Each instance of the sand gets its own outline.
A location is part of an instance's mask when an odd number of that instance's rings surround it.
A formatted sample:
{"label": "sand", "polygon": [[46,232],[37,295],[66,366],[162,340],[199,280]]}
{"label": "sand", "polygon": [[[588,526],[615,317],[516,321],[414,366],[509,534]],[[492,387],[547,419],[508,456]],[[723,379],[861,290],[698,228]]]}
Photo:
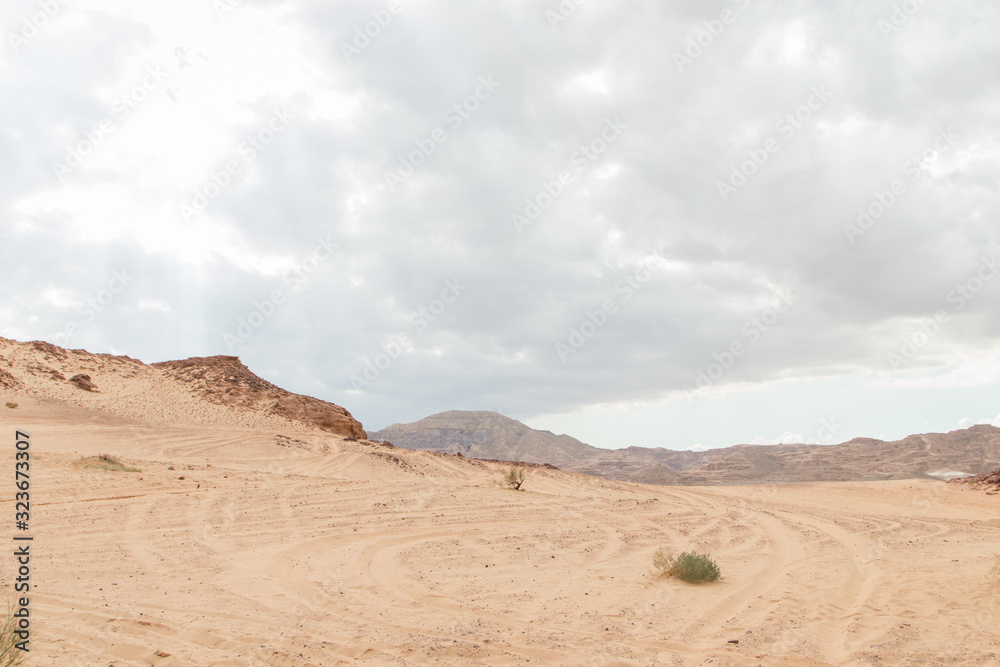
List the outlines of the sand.
{"label": "sand", "polygon": [[[0,412],[12,454],[14,429],[29,430],[33,445],[33,665],[521,665],[698,665],[999,664],[1000,588],[991,572],[1000,548],[1000,498],[935,481],[835,483],[729,487],[661,487],[620,483],[557,470],[530,469],[523,492],[501,488],[502,466],[447,455],[393,449],[312,431],[150,424],[22,394],[18,409]],[[719,583],[694,585],[656,575],[650,556],[658,549],[710,551],[724,573]],[[111,453],[142,472],[114,472],[81,466],[81,458]],[[9,584],[14,565],[10,556],[0,562],[5,583]],[[12,493],[4,493],[4,507],[13,521]]]}
{"label": "sand", "polygon": [[[9,487],[0,496],[10,537],[14,537],[14,431],[31,434],[32,634],[29,664],[38,666],[303,665],[1000,665],[1000,495],[935,480],[712,487],[671,487],[632,484],[545,468],[529,468],[522,492],[500,486],[505,465],[355,441],[274,415],[265,401],[248,402],[220,376],[213,396],[235,396],[232,406],[206,400],[204,392],[135,360],[0,339],[0,403],[15,402],[18,408],[0,408],[0,438],[6,439]],[[722,568],[722,580],[697,586],[657,575],[651,557],[659,549],[708,551]],[[86,466],[100,454],[114,454],[136,473]],[[4,596],[13,599],[13,541],[8,558],[0,558]],[[66,381],[76,372],[91,375],[99,391],[85,392]]]}

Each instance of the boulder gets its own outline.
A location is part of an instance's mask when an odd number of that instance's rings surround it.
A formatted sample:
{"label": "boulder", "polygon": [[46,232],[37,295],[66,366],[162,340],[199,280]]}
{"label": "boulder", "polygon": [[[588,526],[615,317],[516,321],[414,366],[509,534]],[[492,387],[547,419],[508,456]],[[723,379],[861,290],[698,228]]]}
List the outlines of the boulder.
{"label": "boulder", "polygon": [[71,377],[68,381],[81,389],[88,391],[97,391],[97,385],[92,382],[91,376],[84,374],[78,374]]}

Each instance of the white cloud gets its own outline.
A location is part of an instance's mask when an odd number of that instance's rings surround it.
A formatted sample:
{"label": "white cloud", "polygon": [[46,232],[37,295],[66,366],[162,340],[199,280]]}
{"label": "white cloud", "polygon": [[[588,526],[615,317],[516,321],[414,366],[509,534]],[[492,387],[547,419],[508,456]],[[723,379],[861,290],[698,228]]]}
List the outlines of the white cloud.
{"label": "white cloud", "polygon": [[757,436],[751,439],[747,444],[758,445],[795,444],[818,444],[818,440],[799,434],[794,434],[787,431],[780,436],[772,438]]}
{"label": "white cloud", "polygon": [[[751,438],[773,443],[814,431],[821,415],[743,423],[738,436],[712,408],[673,411],[670,423],[647,416],[658,406],[670,405],[715,356],[746,337],[740,327],[774,303],[774,289],[790,287],[798,300],[698,401],[709,407],[815,385],[815,378],[853,377],[872,399],[863,423],[878,424],[879,401],[939,388],[987,390],[1000,384],[999,314],[989,285],[904,367],[894,372],[884,360],[902,335],[943,307],[948,289],[975,270],[983,248],[1000,243],[995,185],[1000,169],[994,126],[999,93],[994,69],[999,10],[978,6],[975,26],[962,11],[923,9],[890,41],[875,28],[880,9],[809,4],[752,5],[681,75],[672,54],[714,12],[699,5],[633,4],[581,11],[553,32],[533,4],[479,7],[434,0],[408,6],[350,63],[339,49],[368,18],[368,7],[295,0],[274,6],[243,2],[221,20],[209,3],[187,0],[166,4],[95,0],[72,6],[21,50],[0,55],[0,82],[10,103],[0,108],[0,256],[9,270],[0,305],[20,337],[42,337],[60,328],[114,267],[129,266],[141,276],[123,300],[88,326],[86,345],[154,359],[225,351],[221,335],[274,289],[286,289],[290,299],[238,352],[290,385],[307,386],[321,378],[331,400],[345,399],[349,376],[380,342],[407,329],[413,312],[436,296],[443,280],[459,277],[471,286],[369,390],[351,396],[349,408],[374,427],[447,409],[501,405],[520,415],[584,415],[604,407],[615,431],[648,445]],[[296,118],[198,215],[186,221],[178,210],[284,105]],[[509,217],[568,168],[615,117],[628,126],[522,234],[515,233]],[[906,191],[856,244],[849,243],[842,228],[895,179],[906,178]],[[114,131],[62,182],[51,166],[103,118],[114,119]],[[617,310],[566,364],[553,345],[610,298]],[[385,186],[385,174],[438,127],[447,135],[395,193]],[[294,290],[282,278],[326,234],[343,249]],[[782,143],[725,204],[716,188],[773,136]],[[444,114],[490,75],[502,84],[455,128]],[[823,84],[832,96],[787,138],[775,126]],[[928,156],[911,179],[903,164],[950,124],[959,138],[954,147]],[[113,107],[159,65],[167,74],[124,118]],[[668,262],[637,290],[620,283],[656,247]],[[911,419],[953,424],[960,415],[940,408]],[[167,323],[177,332],[151,341],[146,332]],[[14,6],[2,10],[5,26],[20,21]],[[840,413],[848,399],[831,399],[826,414]],[[642,428],[627,425],[644,403]]]}
{"label": "white cloud", "polygon": [[958,421],[959,428],[967,428],[973,425],[978,424],[992,425],[993,426],[1000,427],[1000,413],[994,418],[983,418],[976,420],[968,417],[964,417]]}

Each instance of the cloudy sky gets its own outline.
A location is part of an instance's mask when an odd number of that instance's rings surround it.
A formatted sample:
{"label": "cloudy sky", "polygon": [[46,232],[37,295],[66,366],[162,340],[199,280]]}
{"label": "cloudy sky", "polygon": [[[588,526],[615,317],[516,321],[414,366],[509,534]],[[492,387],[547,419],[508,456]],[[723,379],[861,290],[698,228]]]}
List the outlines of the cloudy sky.
{"label": "cloudy sky", "polygon": [[857,435],[895,437],[1000,420],[999,232],[1000,6],[984,1],[931,2],[669,1],[356,2],[213,0],[138,3],[125,0],[11,0],[0,7],[0,174],[0,335],[155,360],[235,353],[255,372],[287,388],[342,404],[372,430],[451,409],[492,410],[601,446],[713,447],[752,442],[838,442]]}

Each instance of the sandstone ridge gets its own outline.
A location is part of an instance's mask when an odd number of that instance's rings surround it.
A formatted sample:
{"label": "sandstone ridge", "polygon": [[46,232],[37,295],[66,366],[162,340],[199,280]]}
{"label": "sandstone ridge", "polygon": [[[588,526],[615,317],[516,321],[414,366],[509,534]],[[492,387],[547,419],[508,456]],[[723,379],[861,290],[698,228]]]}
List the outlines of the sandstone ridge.
{"label": "sandstone ridge", "polygon": [[315,398],[289,392],[257,376],[235,356],[200,357],[149,364],[124,356],[91,353],[80,349],[65,349],[44,341],[20,342],[0,337],[0,390],[5,395],[44,400],[57,400],[140,423],[203,426],[220,426],[253,430],[275,430],[306,427],[357,439],[367,439],[363,426],[343,407]]}
{"label": "sandstone ridge", "polygon": [[345,408],[313,397],[291,393],[255,375],[236,356],[195,357],[183,360],[154,363],[153,367],[158,368],[178,382],[189,385],[191,390],[211,402],[221,405],[239,406],[251,410],[263,409],[277,415],[315,426],[323,430],[360,439],[368,438],[360,422],[356,421]]}

